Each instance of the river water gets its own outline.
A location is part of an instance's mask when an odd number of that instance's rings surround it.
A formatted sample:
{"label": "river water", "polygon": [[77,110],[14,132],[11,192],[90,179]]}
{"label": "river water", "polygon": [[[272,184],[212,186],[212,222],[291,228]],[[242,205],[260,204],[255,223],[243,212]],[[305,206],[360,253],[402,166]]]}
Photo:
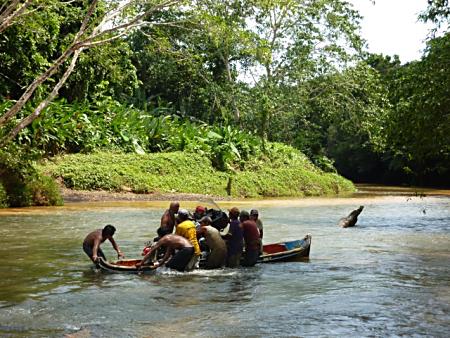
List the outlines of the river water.
{"label": "river water", "polygon": [[[267,264],[249,268],[177,273],[162,269],[153,275],[128,275],[103,273],[95,269],[82,251],[81,244],[87,232],[110,223],[117,227],[116,240],[128,258],[138,257],[145,241],[153,237],[161,215],[168,202],[148,202],[71,204],[56,208],[32,208],[0,211],[0,337],[265,337],[354,336],[361,337],[416,336],[448,337],[450,330],[450,196],[416,196],[407,191],[370,192],[343,198],[318,198],[295,200],[271,200],[232,202],[242,209],[258,208],[265,227],[265,243],[300,238],[309,233],[313,236],[309,262]],[[336,224],[341,218],[360,205],[366,206],[355,228],[341,229]],[[115,258],[109,242],[102,246],[108,258]],[[219,202],[222,208],[231,207],[230,202]],[[185,202],[181,206],[192,208],[195,204]]]}

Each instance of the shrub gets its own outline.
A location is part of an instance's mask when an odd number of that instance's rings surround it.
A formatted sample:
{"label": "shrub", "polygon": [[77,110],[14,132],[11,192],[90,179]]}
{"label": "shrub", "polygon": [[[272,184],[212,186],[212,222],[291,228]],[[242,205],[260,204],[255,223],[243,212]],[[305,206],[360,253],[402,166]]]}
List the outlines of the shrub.
{"label": "shrub", "polygon": [[8,197],[5,189],[2,183],[0,181],[0,208],[4,208],[8,207]]}
{"label": "shrub", "polygon": [[59,188],[55,181],[51,177],[40,175],[35,178],[30,182],[28,186],[32,196],[32,201],[33,205],[42,206],[61,205],[63,204],[63,200],[60,193]]}
{"label": "shrub", "polygon": [[[230,175],[215,169],[207,157],[197,154],[182,152],[147,154],[142,155],[103,152],[88,155],[78,154],[59,157],[45,164],[43,168],[55,178],[60,179],[71,189],[94,190],[132,191],[138,193],[163,193],[172,192],[205,194],[225,196]],[[266,160],[256,157],[245,164],[245,170],[235,170],[232,175],[231,195],[238,197],[253,197],[314,196],[352,191],[355,190],[351,182],[335,174],[325,173],[317,168],[300,152],[290,147],[285,148],[279,144],[272,147],[287,153],[290,148],[291,153],[282,159],[279,154]]]}
{"label": "shrub", "polygon": [[36,205],[62,205],[62,200],[58,188],[55,182],[49,177],[42,176],[35,168],[32,156],[24,150],[15,147],[11,147],[6,151],[0,151],[0,204],[6,205],[3,195],[7,195],[7,205],[14,207],[22,207]]}

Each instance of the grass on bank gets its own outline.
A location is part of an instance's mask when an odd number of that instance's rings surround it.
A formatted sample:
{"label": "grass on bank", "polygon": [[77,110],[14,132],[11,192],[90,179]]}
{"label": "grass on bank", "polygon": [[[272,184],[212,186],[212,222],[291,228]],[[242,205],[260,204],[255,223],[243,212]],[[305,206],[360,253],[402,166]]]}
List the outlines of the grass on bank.
{"label": "grass on bank", "polygon": [[138,154],[103,152],[88,154],[74,154],[57,157],[40,165],[40,170],[60,181],[68,188],[78,190],[104,190],[117,192],[130,191],[137,193],[192,193],[222,196],[227,196],[227,185],[231,182],[231,197],[261,197],[314,196],[334,194],[354,191],[354,186],[351,182],[336,174],[323,172],[317,168],[300,152],[291,148],[289,156],[273,154],[270,158],[260,158],[251,160],[246,163],[243,170],[236,170],[225,172],[214,169],[211,162],[207,157],[196,154],[184,152]]}

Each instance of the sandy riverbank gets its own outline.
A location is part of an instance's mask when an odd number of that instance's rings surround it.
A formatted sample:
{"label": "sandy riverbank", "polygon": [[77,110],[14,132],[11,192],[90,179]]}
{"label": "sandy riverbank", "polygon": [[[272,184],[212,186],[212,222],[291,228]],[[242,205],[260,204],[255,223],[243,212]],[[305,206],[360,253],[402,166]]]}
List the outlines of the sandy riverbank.
{"label": "sandy riverbank", "polygon": [[198,201],[211,199],[217,201],[229,201],[234,200],[230,197],[218,196],[213,196],[198,194],[176,193],[166,193],[138,194],[130,192],[121,192],[99,191],[89,191],[73,190],[65,188],[61,188],[61,194],[65,202],[96,202],[100,201],[104,202],[111,201],[169,201],[173,200],[182,201]]}

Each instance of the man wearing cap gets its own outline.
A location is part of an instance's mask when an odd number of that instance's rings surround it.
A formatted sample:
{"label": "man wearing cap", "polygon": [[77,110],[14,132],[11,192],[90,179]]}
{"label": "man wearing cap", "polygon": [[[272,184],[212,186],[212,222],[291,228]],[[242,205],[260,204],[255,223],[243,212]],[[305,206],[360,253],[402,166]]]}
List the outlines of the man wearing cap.
{"label": "man wearing cap", "polygon": [[210,217],[204,216],[200,221],[200,229],[198,230],[198,234],[205,237],[206,243],[210,251],[209,255],[207,256],[205,264],[205,268],[209,269],[220,268],[225,266],[227,255],[227,249],[225,241],[222,238],[219,231],[215,228],[210,225],[212,221]]}
{"label": "man wearing cap", "polygon": [[185,209],[178,209],[178,216],[177,220],[178,224],[176,227],[175,234],[183,237],[190,241],[190,242],[194,248],[194,253],[195,251],[194,257],[188,266],[188,270],[193,268],[199,260],[200,256],[201,256],[201,252],[197,238],[196,227],[194,223],[189,219],[189,212]]}
{"label": "man wearing cap", "polygon": [[260,234],[261,243],[260,248],[261,246],[261,255],[263,252],[262,247],[263,229],[263,225],[262,221],[257,217],[259,217],[259,213],[258,210],[254,209],[253,208],[250,212],[250,219],[254,221],[256,224]]}
{"label": "man wearing cap", "polygon": [[260,249],[261,243],[259,231],[255,222],[250,219],[250,214],[246,211],[241,211],[239,219],[240,217],[241,226],[245,243],[245,248],[244,259],[242,263],[243,266],[253,266],[256,264],[260,254]]}
{"label": "man wearing cap", "polygon": [[230,218],[229,227],[229,232],[223,237],[226,241],[227,247],[227,257],[226,266],[232,268],[238,267],[240,265],[240,261],[243,249],[243,233],[238,219],[240,212],[237,207],[232,207],[234,208],[229,209],[229,220]]}
{"label": "man wearing cap", "polygon": [[199,221],[202,217],[204,217],[206,212],[206,208],[202,206],[197,206],[193,214],[193,217],[195,221]]}
{"label": "man wearing cap", "polygon": [[170,203],[169,209],[166,210],[161,218],[161,222],[160,227],[157,231],[159,238],[162,238],[164,235],[173,233],[173,229],[174,229],[176,223],[176,219],[175,214],[177,214],[179,209],[179,202],[174,202]]}
{"label": "man wearing cap", "polygon": [[262,240],[263,236],[263,225],[262,221],[257,217],[259,217],[259,213],[258,210],[254,209],[253,208],[250,212],[250,219],[254,221],[255,222],[260,233],[260,237]]}

